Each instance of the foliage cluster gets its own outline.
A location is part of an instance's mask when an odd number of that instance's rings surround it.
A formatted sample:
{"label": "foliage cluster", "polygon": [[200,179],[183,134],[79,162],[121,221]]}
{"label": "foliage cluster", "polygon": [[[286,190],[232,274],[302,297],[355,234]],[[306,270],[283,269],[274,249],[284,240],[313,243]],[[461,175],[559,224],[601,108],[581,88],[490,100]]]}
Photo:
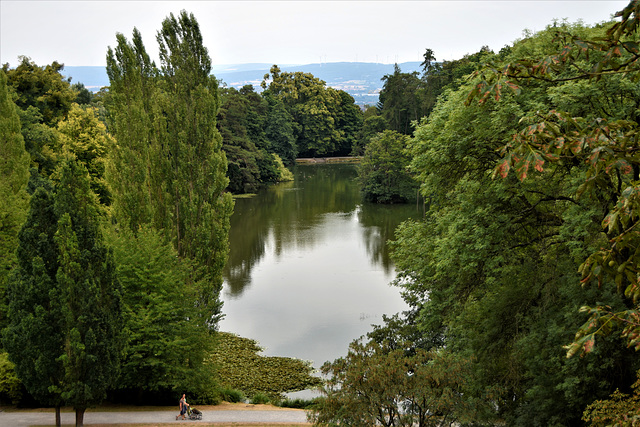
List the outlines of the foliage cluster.
{"label": "foliage cluster", "polygon": [[[360,109],[356,106],[353,98],[346,92],[327,87],[325,82],[308,73],[298,72],[283,72],[275,64],[265,76],[261,85],[264,90],[263,95],[271,106],[283,105],[288,116],[292,119],[291,128],[293,133],[294,147],[291,153],[304,157],[328,156],[333,155],[342,156],[348,154],[351,150],[361,125],[362,117]],[[286,153],[287,147],[279,147],[277,152],[283,159],[287,159]]]}
{"label": "foliage cluster", "polygon": [[586,408],[582,419],[594,427],[607,426],[634,426],[640,423],[640,372],[637,380],[633,387],[633,395],[629,395],[616,390],[608,399],[595,401]]}
{"label": "foliage cluster", "polygon": [[410,160],[409,154],[406,149],[409,137],[395,131],[385,130],[372,138],[366,147],[364,155],[358,167],[358,177],[364,201],[379,203],[406,203],[416,196],[417,185],[407,170]]}
{"label": "foliage cluster", "polygon": [[[246,86],[239,90],[232,88],[220,88],[221,105],[218,115],[217,125],[222,137],[223,144],[222,148],[227,158],[229,183],[228,188],[232,193],[239,194],[255,192],[264,184],[287,180],[282,175],[281,162],[277,163],[277,153],[284,154],[290,154],[286,147],[273,146],[279,140],[271,141],[267,136],[267,122],[271,114],[276,114],[265,99],[254,91],[252,86]],[[287,158],[288,164],[293,164],[294,158]]]}
{"label": "foliage cluster", "polygon": [[505,178],[512,169],[521,181],[528,177],[529,171],[548,172],[568,162],[585,165],[585,180],[574,192],[575,198],[603,203],[602,231],[608,242],[598,249],[594,249],[579,267],[583,284],[614,285],[627,299],[629,307],[620,311],[606,304],[599,304],[595,307],[583,306],[580,311],[589,313],[590,318],[580,329],[571,345],[567,347],[569,355],[593,351],[596,335],[606,335],[618,327],[631,348],[640,349],[640,286],[638,282],[638,235],[635,229],[638,217],[638,177],[640,173],[640,162],[637,156],[638,126],[638,88],[640,49],[637,43],[638,25],[640,21],[640,2],[632,1],[616,15],[622,20],[609,25],[600,37],[568,32],[557,32],[555,40],[562,48],[537,60],[524,59],[508,62],[499,70],[491,68],[492,73],[482,77],[468,96],[468,103],[476,97],[483,103],[489,96],[501,99],[503,87],[519,93],[521,81],[535,79],[553,84],[576,81],[605,90],[607,94],[620,90],[625,94],[613,103],[593,103],[594,93],[584,90],[582,96],[590,101],[590,108],[577,108],[564,102],[545,112],[526,115],[522,120],[527,126],[514,134],[512,139],[501,148],[503,156],[494,173]]}
{"label": "foliage cluster", "polygon": [[348,355],[322,366],[322,373],[329,377],[323,390],[324,395],[318,402],[309,418],[317,425],[336,425],[345,423],[351,425],[416,426],[445,425],[472,419],[472,405],[466,398],[470,365],[468,360],[452,354],[416,349],[409,350],[411,344],[394,349],[370,339],[367,343],[355,341],[350,345]]}
{"label": "foliage cluster", "polygon": [[[355,343],[347,356],[325,367],[330,377],[325,406],[320,406],[314,418],[317,425],[362,424],[342,403],[366,409],[381,424],[389,423],[393,399],[388,394],[395,384],[369,382],[359,387],[357,381],[384,364],[375,351],[362,352],[354,350],[387,342],[390,348],[442,351],[470,361],[463,396],[469,400],[474,423],[518,425],[580,425],[584,420],[595,425],[632,425],[637,414],[637,394],[630,394],[638,367],[638,279],[637,186],[640,167],[636,158],[639,94],[637,84],[640,53],[637,42],[640,2],[631,1],[616,21],[590,27],[559,22],[535,34],[530,34],[495,54],[484,49],[458,69],[461,73],[443,86],[429,113],[417,111],[419,103],[400,95],[403,86],[415,93],[415,79],[396,73],[398,88],[390,76],[386,82],[391,91],[382,98],[382,112],[390,98],[399,100],[397,114],[379,115],[406,133],[404,123],[423,113],[408,144],[411,172],[429,206],[423,221],[408,221],[400,227],[392,250],[398,274],[396,282],[410,308],[404,315],[392,317],[370,334],[367,346]],[[437,73],[440,65],[433,68],[429,49],[425,55],[425,71]],[[397,362],[389,367],[389,376],[405,365]],[[435,90],[440,85],[437,74],[430,78]]]}
{"label": "foliage cluster", "polygon": [[384,83],[377,107],[368,108],[352,149],[352,153],[363,157],[362,165],[359,169],[359,178],[364,200],[380,203],[406,203],[417,196],[415,190],[418,185],[408,167],[412,154],[406,150],[408,141],[418,121],[430,114],[441,94],[447,89],[454,89],[460,86],[463,77],[474,69],[491,53],[488,48],[484,47],[478,52],[453,61],[436,62],[434,53],[430,48],[425,51],[422,77],[416,72],[404,74],[396,64],[393,74],[385,75],[382,79]]}

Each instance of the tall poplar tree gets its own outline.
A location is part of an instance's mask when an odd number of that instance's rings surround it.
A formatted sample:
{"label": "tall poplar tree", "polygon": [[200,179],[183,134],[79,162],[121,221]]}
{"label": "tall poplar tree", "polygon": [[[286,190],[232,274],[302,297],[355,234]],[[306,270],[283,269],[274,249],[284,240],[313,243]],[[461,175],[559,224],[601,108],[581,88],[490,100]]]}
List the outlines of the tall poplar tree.
{"label": "tall poplar tree", "polygon": [[10,270],[15,262],[15,250],[18,242],[17,238],[19,230],[26,217],[29,201],[26,187],[29,177],[29,167],[30,161],[21,132],[21,126],[16,106],[8,93],[7,84],[7,75],[0,69],[0,157],[2,161],[0,165],[0,213],[0,294],[4,294],[5,285]]}
{"label": "tall poplar tree", "polygon": [[152,117],[153,113],[151,106],[157,70],[146,51],[139,31],[134,29],[131,43],[121,34],[117,34],[117,46],[113,49],[109,48],[107,58],[107,71],[111,86],[107,103],[111,133],[115,136],[118,142],[111,148],[106,166],[106,176],[113,195],[112,202],[112,212],[119,223],[127,225],[134,233],[141,225],[152,223],[151,200],[153,196],[160,197],[150,187],[150,171],[151,167],[149,155],[153,138]]}
{"label": "tall poplar tree", "polygon": [[[150,62],[136,29],[132,45],[118,34],[118,48],[108,51],[107,68],[112,84],[112,117],[118,146],[110,167],[114,201],[116,219],[129,224],[134,233],[138,224],[149,223],[155,228],[164,232],[181,257],[194,260],[196,268],[192,279],[204,283],[197,305],[206,308],[206,322],[214,327],[220,311],[219,293],[222,285],[222,270],[228,255],[229,220],[233,207],[231,195],[224,192],[228,183],[226,175],[227,164],[220,135],[216,128],[216,116],[219,106],[217,81],[211,74],[211,61],[203,44],[199,26],[193,15],[182,11],[177,18],[172,14],[164,20],[157,37],[160,50],[160,69]],[[136,177],[132,182],[122,182],[123,177]],[[126,158],[136,158],[130,164]],[[135,208],[136,203],[143,204],[141,208]]]}

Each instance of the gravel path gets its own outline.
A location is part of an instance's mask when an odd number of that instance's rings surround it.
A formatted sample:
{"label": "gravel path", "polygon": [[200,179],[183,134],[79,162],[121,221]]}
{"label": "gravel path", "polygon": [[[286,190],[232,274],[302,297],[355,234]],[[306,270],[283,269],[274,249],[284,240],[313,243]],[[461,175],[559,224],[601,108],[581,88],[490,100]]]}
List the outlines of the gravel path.
{"label": "gravel path", "polygon": [[[187,425],[196,425],[201,422],[218,423],[278,423],[301,424],[306,423],[306,412],[302,410],[253,410],[249,411],[237,410],[230,410],[204,411],[202,421],[176,420],[177,411],[103,412],[87,412],[84,416],[84,425],[99,424],[154,423],[173,423]],[[51,412],[0,412],[0,427],[27,427],[33,425],[55,425],[55,414]],[[62,416],[62,424],[75,424],[75,413],[64,412]]]}

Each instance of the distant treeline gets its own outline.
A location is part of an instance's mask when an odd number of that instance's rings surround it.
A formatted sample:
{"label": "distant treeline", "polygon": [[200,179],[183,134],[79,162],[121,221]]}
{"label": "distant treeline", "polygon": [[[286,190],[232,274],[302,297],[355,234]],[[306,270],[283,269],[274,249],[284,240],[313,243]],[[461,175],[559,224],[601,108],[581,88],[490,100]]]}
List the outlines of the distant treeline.
{"label": "distant treeline", "polygon": [[[218,89],[219,103],[217,122],[228,164],[227,175],[230,180],[228,190],[236,194],[254,192],[264,185],[289,178],[283,168],[292,166],[296,157],[325,157],[361,155],[372,136],[387,129],[406,134],[413,132],[411,123],[429,112],[442,90],[474,67],[481,59],[483,50],[477,54],[466,56],[460,60],[437,63],[433,57],[422,65],[425,72],[404,73],[396,64],[393,74],[385,75],[379,103],[362,110],[346,91],[333,89],[312,74],[301,72],[283,72],[275,65],[264,78],[260,89],[247,84],[239,89],[223,86]],[[39,79],[47,78],[52,81],[32,81],[30,91],[51,86],[55,81],[70,94],[59,93],[58,108],[64,111],[73,103],[86,107],[98,108],[100,118],[110,130],[110,126],[105,102],[111,92],[108,86],[96,93],[91,92],[81,83],[71,84],[70,79],[64,77],[64,66],[57,63],[42,68],[23,56],[20,64],[11,70],[5,65],[10,84],[36,74],[36,69],[42,70]]]}
{"label": "distant treeline", "polygon": [[[301,65],[292,65],[278,64],[281,70],[285,72],[294,72],[298,71],[311,74],[326,82],[328,86],[345,91],[354,97],[356,104],[360,106],[376,104],[382,87],[381,76],[393,73],[394,64],[371,63],[361,62],[330,62]],[[212,72],[219,81],[220,85],[239,89],[246,85],[259,85],[265,73],[268,73],[273,64],[267,63],[252,63],[248,64],[236,64],[222,65],[212,64]],[[106,71],[106,67],[94,66],[65,66],[63,74],[72,78],[72,82],[84,84],[91,92],[96,92],[105,86],[109,86],[109,80]],[[397,64],[404,72],[421,71],[420,61]]]}

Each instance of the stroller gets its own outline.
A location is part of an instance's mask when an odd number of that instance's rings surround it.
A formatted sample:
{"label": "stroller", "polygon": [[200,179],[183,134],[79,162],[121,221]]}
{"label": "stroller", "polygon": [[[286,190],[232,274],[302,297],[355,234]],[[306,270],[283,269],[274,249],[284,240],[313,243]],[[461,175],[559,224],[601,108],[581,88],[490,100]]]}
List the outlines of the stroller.
{"label": "stroller", "polygon": [[187,414],[189,419],[192,420],[202,420],[202,412],[197,409],[190,406],[187,409]]}

